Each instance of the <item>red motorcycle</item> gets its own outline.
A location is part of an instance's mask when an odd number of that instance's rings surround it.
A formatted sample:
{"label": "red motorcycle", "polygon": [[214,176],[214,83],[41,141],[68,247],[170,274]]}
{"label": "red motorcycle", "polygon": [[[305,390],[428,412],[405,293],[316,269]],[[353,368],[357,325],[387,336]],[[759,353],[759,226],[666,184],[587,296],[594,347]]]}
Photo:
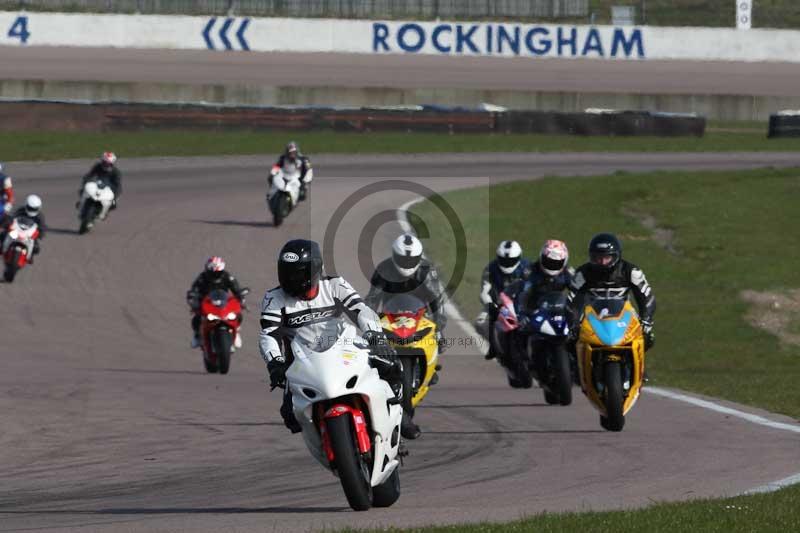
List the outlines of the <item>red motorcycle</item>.
{"label": "red motorcycle", "polygon": [[25,216],[21,216],[14,219],[7,229],[5,238],[2,244],[2,253],[5,265],[4,276],[5,281],[9,283],[13,282],[17,272],[30,262],[29,258],[33,255],[36,241],[39,237],[40,233],[37,222],[30,218]]}
{"label": "red motorcycle", "polygon": [[[210,292],[200,303],[201,321],[200,334],[204,363],[207,372],[227,374],[230,366],[231,355],[237,348],[241,347],[239,332],[242,320],[242,302],[227,291],[217,289]],[[242,289],[242,296],[246,295],[250,290]]]}

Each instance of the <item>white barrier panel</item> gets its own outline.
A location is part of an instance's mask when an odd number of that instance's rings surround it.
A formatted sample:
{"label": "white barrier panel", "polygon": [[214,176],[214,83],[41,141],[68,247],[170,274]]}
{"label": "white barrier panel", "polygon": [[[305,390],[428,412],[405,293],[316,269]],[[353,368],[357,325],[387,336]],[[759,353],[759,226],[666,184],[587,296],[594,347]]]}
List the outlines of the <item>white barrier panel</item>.
{"label": "white barrier panel", "polygon": [[0,12],[0,45],[198,49],[242,51],[330,52],[376,54],[415,54],[468,56],[592,58],[613,59],[660,59],[800,62],[800,31],[695,28],[540,25],[487,22],[417,22],[352,20],[116,15]]}

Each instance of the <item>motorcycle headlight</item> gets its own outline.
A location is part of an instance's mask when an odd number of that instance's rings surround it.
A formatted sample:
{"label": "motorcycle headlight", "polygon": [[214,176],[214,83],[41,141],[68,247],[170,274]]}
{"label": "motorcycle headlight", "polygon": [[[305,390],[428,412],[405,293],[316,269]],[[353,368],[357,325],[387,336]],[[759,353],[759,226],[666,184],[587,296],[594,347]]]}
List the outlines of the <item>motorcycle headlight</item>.
{"label": "motorcycle headlight", "polygon": [[238,317],[237,316],[235,312],[231,312],[226,316],[227,320],[234,320]]}
{"label": "motorcycle headlight", "polygon": [[217,316],[212,313],[208,313],[206,317],[208,319],[206,320],[213,321],[220,320],[220,317]]}

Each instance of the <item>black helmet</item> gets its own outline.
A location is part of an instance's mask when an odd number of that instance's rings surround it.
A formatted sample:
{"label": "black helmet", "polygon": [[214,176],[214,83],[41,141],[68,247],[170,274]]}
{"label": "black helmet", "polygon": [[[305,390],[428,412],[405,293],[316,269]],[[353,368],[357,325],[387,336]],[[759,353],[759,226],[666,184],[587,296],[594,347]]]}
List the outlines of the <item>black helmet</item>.
{"label": "black helmet", "polygon": [[317,296],[318,286],[322,273],[323,262],[319,244],[313,241],[302,239],[296,239],[286,243],[280,251],[278,259],[278,277],[281,288],[288,294],[297,298],[309,300]]}
{"label": "black helmet", "polygon": [[622,258],[622,245],[615,235],[608,233],[601,233],[594,236],[589,243],[589,260],[593,268],[604,271],[608,271],[614,268]]}

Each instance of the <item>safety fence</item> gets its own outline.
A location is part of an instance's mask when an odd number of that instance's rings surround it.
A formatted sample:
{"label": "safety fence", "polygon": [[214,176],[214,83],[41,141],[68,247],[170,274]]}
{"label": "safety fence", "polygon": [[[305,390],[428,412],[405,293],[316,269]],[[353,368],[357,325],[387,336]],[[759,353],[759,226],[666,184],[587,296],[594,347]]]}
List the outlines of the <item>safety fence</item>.
{"label": "safety fence", "polygon": [[0,101],[0,110],[4,119],[0,124],[0,130],[62,130],[66,129],[100,131],[155,129],[176,129],[315,130],[331,130],[347,132],[400,131],[410,132],[522,134],[660,136],[703,136],[706,124],[705,117],[656,113],[644,111],[568,113],[537,111],[492,111],[452,109],[435,106],[417,106],[405,109],[385,108],[271,107],[141,103],[101,103],[38,101]]}
{"label": "safety fence", "polygon": [[29,9],[67,12],[71,11],[112,13],[181,14],[191,15],[224,14],[251,16],[286,17],[304,17],[416,19],[450,18],[455,19],[492,19],[541,20],[567,18],[587,18],[589,13],[589,0],[0,0],[0,9]]}

